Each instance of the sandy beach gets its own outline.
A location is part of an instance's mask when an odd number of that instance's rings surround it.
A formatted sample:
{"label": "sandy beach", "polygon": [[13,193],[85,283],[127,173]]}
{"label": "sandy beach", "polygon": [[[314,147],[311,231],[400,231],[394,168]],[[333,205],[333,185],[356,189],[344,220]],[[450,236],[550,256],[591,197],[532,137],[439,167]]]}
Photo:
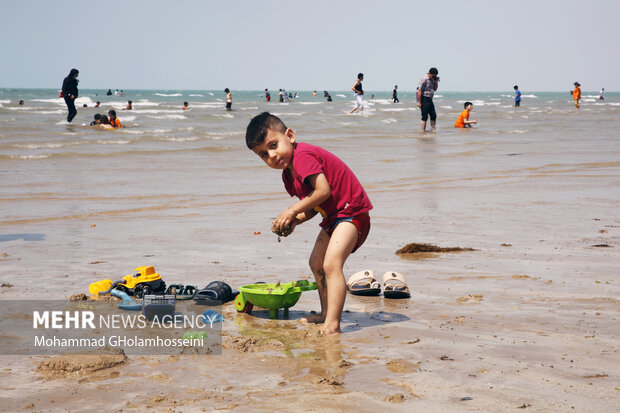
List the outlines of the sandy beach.
{"label": "sandy beach", "polygon": [[[619,310],[620,170],[618,138],[618,106],[584,105],[579,113],[553,97],[521,110],[477,103],[476,118],[485,120],[474,130],[456,131],[451,127],[462,97],[447,96],[438,102],[439,121],[437,134],[421,135],[414,101],[395,108],[377,101],[364,116],[345,116],[349,101],[316,105],[266,106],[262,101],[239,102],[230,117],[221,117],[222,109],[207,105],[179,118],[149,121],[137,102],[133,122],[141,125],[116,134],[57,124],[32,139],[11,131],[2,135],[2,160],[0,258],[0,299],[68,299],[73,294],[87,291],[89,282],[129,273],[139,265],[154,265],[166,281],[203,286],[217,278],[237,287],[258,281],[277,282],[311,278],[307,260],[318,230],[318,219],[303,225],[279,243],[269,229],[271,219],[291,203],[278,176],[243,146],[243,129],[252,115],[266,108],[278,113],[304,140],[324,147],[341,157],[354,170],[373,202],[371,233],[365,245],[346,261],[345,275],[372,268],[378,277],[388,270],[403,273],[413,293],[408,301],[347,295],[342,336],[323,338],[299,320],[320,305],[315,291],[306,292],[291,310],[290,320],[270,320],[264,310],[240,315],[230,302],[224,306],[222,355],[139,356],[105,355],[76,357],[0,355],[0,411],[105,411],[234,412],[303,411],[484,411],[589,412],[616,411],[620,402]],[[396,255],[396,250],[410,243],[429,243],[442,247],[464,247],[474,251]],[[27,149],[40,158],[10,158]],[[24,124],[27,114],[3,110]]]}

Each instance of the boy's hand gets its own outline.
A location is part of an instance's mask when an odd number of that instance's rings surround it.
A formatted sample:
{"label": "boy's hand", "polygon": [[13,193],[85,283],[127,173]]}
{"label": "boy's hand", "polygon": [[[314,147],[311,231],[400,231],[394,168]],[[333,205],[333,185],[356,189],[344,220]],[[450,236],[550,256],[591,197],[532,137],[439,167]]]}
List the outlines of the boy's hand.
{"label": "boy's hand", "polygon": [[296,213],[291,209],[287,208],[273,221],[272,228],[272,232],[280,236],[286,236],[290,235],[293,231],[298,222],[296,217]]}

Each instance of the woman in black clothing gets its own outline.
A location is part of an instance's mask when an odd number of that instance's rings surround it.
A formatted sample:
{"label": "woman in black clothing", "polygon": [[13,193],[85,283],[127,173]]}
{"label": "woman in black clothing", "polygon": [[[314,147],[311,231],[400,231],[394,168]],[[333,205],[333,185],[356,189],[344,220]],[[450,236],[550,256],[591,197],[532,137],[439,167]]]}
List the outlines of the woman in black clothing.
{"label": "woman in black clothing", "polygon": [[62,87],[62,93],[66,104],[68,109],[68,113],[67,120],[70,123],[76,115],[77,111],[75,107],[75,100],[78,96],[78,82],[77,78],[80,72],[76,69],[72,68],[68,76],[64,79]]}

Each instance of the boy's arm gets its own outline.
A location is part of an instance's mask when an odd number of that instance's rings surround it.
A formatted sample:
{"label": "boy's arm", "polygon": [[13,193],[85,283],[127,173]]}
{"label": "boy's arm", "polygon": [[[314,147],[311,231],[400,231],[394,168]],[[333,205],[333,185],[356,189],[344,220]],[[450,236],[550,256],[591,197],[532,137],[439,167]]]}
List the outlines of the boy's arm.
{"label": "boy's arm", "polygon": [[321,173],[312,175],[307,178],[310,184],[314,189],[310,194],[293,205],[280,213],[278,217],[274,221],[272,227],[282,230],[286,228],[310,219],[317,213],[313,209],[328,199],[331,195],[331,188],[324,174]]}

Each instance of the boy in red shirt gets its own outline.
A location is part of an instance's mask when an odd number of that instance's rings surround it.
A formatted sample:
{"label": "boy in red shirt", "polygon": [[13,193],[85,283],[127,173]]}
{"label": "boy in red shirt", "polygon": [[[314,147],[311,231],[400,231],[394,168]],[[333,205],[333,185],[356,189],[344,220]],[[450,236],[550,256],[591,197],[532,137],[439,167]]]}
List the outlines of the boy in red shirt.
{"label": "boy in red shirt", "polygon": [[465,102],[464,105],[464,109],[460,114],[454,126],[457,128],[460,128],[471,127],[472,124],[477,124],[476,120],[469,121],[469,118],[470,112],[473,108],[473,104],[470,102]]}
{"label": "boy in red shirt", "polygon": [[322,148],[305,143],[296,142],[296,134],[277,117],[265,112],[251,119],[246,131],[246,143],[270,168],[282,170],[282,178],[288,194],[299,197],[298,202],[281,212],[273,222],[272,231],[285,236],[291,233],[296,226],[312,218],[319,212],[323,217],[321,228],[310,257],[310,266],[316,280],[321,304],[321,314],[305,318],[310,322],[323,323],[321,330],[325,336],[340,333],[340,321],[346,295],[346,287],[343,270],[345,260],[364,243],[371,227],[368,212],[373,208],[369,198],[354,174],[339,158]]}

